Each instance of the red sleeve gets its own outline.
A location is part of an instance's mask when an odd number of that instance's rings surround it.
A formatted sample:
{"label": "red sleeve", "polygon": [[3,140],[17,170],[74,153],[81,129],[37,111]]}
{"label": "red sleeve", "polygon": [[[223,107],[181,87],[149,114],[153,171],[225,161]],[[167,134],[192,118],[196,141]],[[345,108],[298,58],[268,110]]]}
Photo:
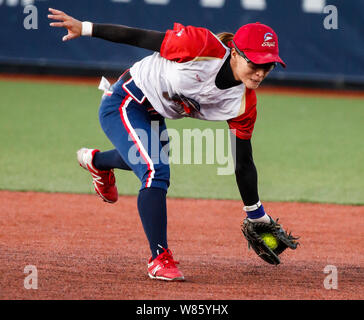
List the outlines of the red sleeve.
{"label": "red sleeve", "polygon": [[193,26],[184,26],[175,22],[173,30],[167,30],[166,35],[162,43],[160,52],[161,56],[169,60],[181,63],[193,60],[198,57],[223,58],[226,52],[226,50],[220,41],[216,37],[216,36],[207,29]]}
{"label": "red sleeve", "polygon": [[247,140],[251,139],[256,119],[257,113],[256,108],[257,100],[256,95],[254,90],[250,89],[246,89],[245,97],[246,101],[246,105],[245,112],[241,115],[235,118],[231,119],[227,121],[230,129],[236,131],[233,131],[238,138],[242,139]]}

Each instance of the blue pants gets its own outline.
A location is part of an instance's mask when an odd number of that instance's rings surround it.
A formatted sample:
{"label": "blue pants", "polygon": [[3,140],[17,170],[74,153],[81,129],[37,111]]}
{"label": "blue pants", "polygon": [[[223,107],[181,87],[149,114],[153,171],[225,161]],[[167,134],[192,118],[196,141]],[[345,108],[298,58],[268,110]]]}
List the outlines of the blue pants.
{"label": "blue pants", "polygon": [[122,76],[116,83],[112,85],[109,92],[103,95],[99,112],[99,119],[103,130],[116,149],[127,166],[134,172],[141,182],[141,190],[145,188],[154,187],[167,190],[170,183],[170,170],[168,162],[168,136],[164,118],[156,113],[142,92],[135,84],[131,78],[126,78]]}

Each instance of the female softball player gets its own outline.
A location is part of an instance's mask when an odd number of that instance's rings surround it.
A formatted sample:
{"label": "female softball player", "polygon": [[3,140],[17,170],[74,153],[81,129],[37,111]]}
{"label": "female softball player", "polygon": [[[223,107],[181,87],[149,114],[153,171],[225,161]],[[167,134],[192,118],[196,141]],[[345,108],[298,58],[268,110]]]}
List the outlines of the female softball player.
{"label": "female softball player", "polygon": [[[148,263],[148,274],[151,278],[171,281],[184,280],[183,274],[177,267],[167,243],[167,226],[166,195],[170,182],[170,171],[167,151],[168,137],[162,136],[160,132],[165,132],[165,118],[174,119],[185,117],[192,117],[205,120],[226,120],[231,130],[236,136],[235,170],[237,183],[248,219],[252,221],[270,223],[270,218],[265,212],[259,198],[257,184],[257,174],[252,155],[251,138],[256,118],[256,96],[254,91],[278,63],[285,66],[278,54],[278,38],[274,31],[268,26],[258,23],[244,25],[235,34],[223,33],[216,35],[204,28],[174,24],[174,28],[165,32],[146,30],[117,25],[101,24],[79,21],[59,10],[49,9],[51,13],[48,17],[57,21],[49,24],[54,27],[65,27],[69,33],[63,37],[63,42],[82,36],[90,36],[151,50],[155,52],[137,62],[118,79],[103,95],[99,112],[99,117],[102,128],[114,146],[114,150],[102,152],[96,149],[81,148],[76,154],[80,165],[91,173],[96,193],[106,202],[114,203],[119,199],[113,169],[132,170],[142,182],[138,196],[137,205],[143,227],[150,246],[151,257]],[[135,150],[143,161],[137,162],[130,158],[131,150]],[[152,152],[152,141],[158,141],[158,152]],[[139,134],[141,130],[149,134],[146,138]],[[160,125],[157,129],[151,124],[156,122]]]}

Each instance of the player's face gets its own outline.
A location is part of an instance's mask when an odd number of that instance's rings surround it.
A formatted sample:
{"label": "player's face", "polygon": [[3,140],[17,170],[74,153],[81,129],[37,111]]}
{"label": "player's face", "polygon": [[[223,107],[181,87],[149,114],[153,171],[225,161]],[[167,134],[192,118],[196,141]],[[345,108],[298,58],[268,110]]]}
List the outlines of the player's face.
{"label": "player's face", "polygon": [[252,62],[247,62],[243,56],[239,55],[235,49],[232,49],[230,62],[233,73],[235,79],[244,83],[247,88],[252,89],[257,89],[262,81],[266,78],[269,73],[274,67],[274,63],[262,64],[255,64]]}

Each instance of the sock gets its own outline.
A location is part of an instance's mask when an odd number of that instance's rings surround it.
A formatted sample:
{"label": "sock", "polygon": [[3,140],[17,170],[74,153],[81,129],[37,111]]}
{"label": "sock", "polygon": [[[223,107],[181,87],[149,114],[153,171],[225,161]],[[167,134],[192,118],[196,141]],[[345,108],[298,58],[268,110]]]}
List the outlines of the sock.
{"label": "sock", "polygon": [[167,214],[166,197],[167,191],[163,189],[150,187],[140,190],[137,201],[139,214],[140,216],[145,233],[149,242],[150,248],[152,255],[152,259],[154,259],[163,251],[160,246],[166,249],[168,248],[167,239]]}
{"label": "sock", "polygon": [[114,149],[109,151],[103,152],[99,152],[95,153],[93,161],[93,164],[96,169],[104,171],[104,170],[108,170],[116,168],[126,170],[131,170],[130,168],[121,157],[119,153],[116,149]]}
{"label": "sock", "polygon": [[250,218],[247,219],[250,220],[252,222],[263,222],[268,224],[272,221],[270,221],[270,217],[265,213],[262,217],[254,219]]}
{"label": "sock", "polygon": [[[245,206],[244,209],[246,211],[248,218],[251,222],[259,222],[270,223],[270,218],[265,212],[263,205],[259,201],[256,205],[250,206]],[[255,207],[259,206],[258,207],[258,208]]]}

